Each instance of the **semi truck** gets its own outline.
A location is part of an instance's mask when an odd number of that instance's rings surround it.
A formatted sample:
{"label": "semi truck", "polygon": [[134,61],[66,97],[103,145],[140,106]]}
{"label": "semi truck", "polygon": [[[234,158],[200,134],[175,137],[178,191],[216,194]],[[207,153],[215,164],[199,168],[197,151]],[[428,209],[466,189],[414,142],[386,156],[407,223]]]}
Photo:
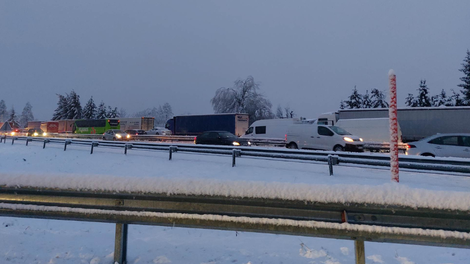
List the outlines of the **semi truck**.
{"label": "semi truck", "polygon": [[137,129],[146,131],[150,130],[154,128],[155,121],[155,117],[136,117],[134,118],[120,118],[120,129],[124,131],[132,129]]}
{"label": "semi truck", "polygon": [[[401,141],[405,143],[418,140],[439,133],[470,133],[470,107],[466,106],[459,106],[457,107],[409,107],[397,109],[397,116],[399,128],[401,135]],[[335,112],[325,113],[319,116],[318,121],[320,123],[331,125],[336,125],[352,133],[361,137],[366,141],[389,141],[389,126],[387,122],[384,122],[384,118],[389,118],[389,108],[375,108],[373,109],[342,109]],[[371,135],[369,138],[365,135]],[[376,138],[373,140],[372,135]]]}
{"label": "semi truck", "polygon": [[61,120],[57,120],[58,124],[58,133],[73,133],[74,129],[74,125],[75,119],[65,119]]}
{"label": "semi truck", "polygon": [[171,130],[173,135],[194,135],[196,136],[206,131],[227,131],[241,137],[249,127],[249,118],[248,114],[236,113],[230,113],[228,114],[218,114],[194,115],[174,116],[172,119],[168,120],[165,126],[167,129]]}
{"label": "semi truck", "polygon": [[40,129],[49,134],[54,133],[58,133],[59,129],[59,122],[57,121],[47,121],[45,122],[41,122]]}

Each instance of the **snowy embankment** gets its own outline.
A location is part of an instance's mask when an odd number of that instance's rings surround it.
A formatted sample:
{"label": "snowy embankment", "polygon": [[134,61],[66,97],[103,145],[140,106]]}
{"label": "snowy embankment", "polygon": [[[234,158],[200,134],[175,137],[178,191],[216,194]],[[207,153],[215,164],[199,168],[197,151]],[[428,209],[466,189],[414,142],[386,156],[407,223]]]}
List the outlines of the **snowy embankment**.
{"label": "snowy embankment", "polygon": [[[237,167],[231,168],[231,157],[216,155],[175,153],[172,160],[168,161],[168,153],[161,151],[130,151],[125,156],[121,150],[97,147],[93,155],[89,155],[89,148],[81,146],[71,146],[64,152],[62,146],[50,144],[44,150],[40,143],[31,143],[28,147],[15,143],[15,145],[4,144],[0,145],[0,185],[17,186],[34,186],[48,188],[63,188],[79,190],[101,190],[105,191],[210,195],[248,197],[264,197],[286,199],[300,199],[308,201],[343,202],[359,202],[379,204],[394,204],[414,207],[447,208],[462,210],[470,210],[470,195],[466,192],[470,186],[470,180],[466,177],[438,174],[410,172],[402,171],[399,184],[390,183],[390,172],[384,168],[344,166],[335,166],[335,176],[329,176],[326,164],[313,162],[299,162],[252,158],[237,158]],[[240,263],[248,263],[254,259],[271,263],[309,263],[311,254],[305,251],[315,247],[315,252],[321,251],[323,242],[314,242],[306,249],[305,241],[326,241],[312,238],[302,238],[301,248],[275,261],[269,257],[265,259],[255,254],[239,254]],[[317,256],[318,263],[353,263],[353,255],[342,254],[345,250],[332,248]],[[153,258],[139,251],[138,255],[130,254],[130,263],[145,263],[139,260],[143,257],[149,257],[155,264],[166,259],[175,263],[185,263],[177,253],[169,253],[161,258]],[[11,218],[1,218],[5,222],[1,233],[9,238],[15,232],[11,226],[22,226],[29,221],[58,222],[49,220],[35,220],[19,219],[13,221],[14,225],[9,225]],[[380,251],[376,254],[367,254],[371,247],[367,246],[366,253],[371,263],[390,263],[381,259],[389,259],[399,263],[401,258]],[[202,252],[198,252],[197,257],[200,261],[191,263],[229,263],[227,259],[211,262],[212,255],[225,255],[230,253],[209,253],[209,257],[204,257]],[[253,244],[245,242],[250,249],[270,247],[272,236],[266,235],[268,239],[262,243]],[[3,252],[5,257],[19,248],[13,244],[8,247],[13,249]],[[104,249],[100,259],[108,259],[109,249]],[[216,231],[196,230],[203,236]],[[88,257],[89,263],[101,263],[98,259]],[[216,248],[210,241],[204,241],[203,245]],[[452,249],[453,252],[462,252],[470,256],[469,251]],[[285,252],[285,245],[273,251]],[[23,263],[15,260],[10,259],[4,263]],[[425,253],[417,263],[427,257]],[[425,263],[438,263],[426,259]],[[453,259],[453,263],[466,263]],[[37,255],[47,255],[46,251]],[[75,259],[73,263],[83,263]],[[151,230],[163,230],[156,227]],[[432,252],[439,252],[435,248]],[[254,237],[260,235],[248,235]]]}

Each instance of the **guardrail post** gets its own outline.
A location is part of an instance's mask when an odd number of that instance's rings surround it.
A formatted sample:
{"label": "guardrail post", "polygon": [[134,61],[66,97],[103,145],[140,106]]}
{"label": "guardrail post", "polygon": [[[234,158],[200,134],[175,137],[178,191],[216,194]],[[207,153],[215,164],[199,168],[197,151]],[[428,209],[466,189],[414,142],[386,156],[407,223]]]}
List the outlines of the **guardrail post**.
{"label": "guardrail post", "polygon": [[172,153],[177,151],[177,147],[175,146],[170,146],[169,149],[169,160],[172,160]]}
{"label": "guardrail post", "polygon": [[356,264],[365,264],[365,251],[364,240],[358,240],[356,239],[354,243],[355,243],[355,250]]}
{"label": "guardrail post", "polygon": [[12,146],[14,144],[15,138],[13,136],[12,141]]}
{"label": "guardrail post", "polygon": [[123,264],[127,263],[126,262],[127,254],[127,246],[128,228],[128,224],[118,223],[116,223],[115,243],[114,258],[114,263]]}
{"label": "guardrail post", "polygon": [[240,156],[240,152],[242,152],[238,149],[233,149],[232,152],[232,167],[234,167],[236,163],[236,157],[239,156]]}
{"label": "guardrail post", "polygon": [[4,136],[0,138],[0,144],[2,141],[2,139],[5,145],[6,142],[6,135],[4,135]]}
{"label": "guardrail post", "polygon": [[64,151],[66,151],[67,145],[71,144],[71,140],[65,140],[64,147]]}
{"label": "guardrail post", "polygon": [[330,176],[333,175],[333,165],[337,165],[339,163],[338,161],[338,157],[337,155],[333,155],[329,154],[328,157],[329,173]]}
{"label": "guardrail post", "polygon": [[125,149],[124,154],[127,155],[127,151],[128,149],[132,149],[132,144],[126,143],[125,145]]}
{"label": "guardrail post", "polygon": [[91,145],[91,150],[90,154],[93,154],[93,150],[95,146],[98,146],[98,143],[96,142],[92,142]]}
{"label": "guardrail post", "polygon": [[48,144],[49,142],[49,140],[45,139],[43,145],[43,150],[45,147],[47,142]]}

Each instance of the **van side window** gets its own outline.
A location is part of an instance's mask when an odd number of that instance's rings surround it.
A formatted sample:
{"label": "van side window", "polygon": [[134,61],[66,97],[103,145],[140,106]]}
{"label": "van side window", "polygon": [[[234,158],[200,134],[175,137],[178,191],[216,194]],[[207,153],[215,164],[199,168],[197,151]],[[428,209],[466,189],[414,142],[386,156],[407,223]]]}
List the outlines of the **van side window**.
{"label": "van side window", "polygon": [[252,134],[253,132],[253,127],[249,127],[247,131],[246,130],[245,134]]}
{"label": "van side window", "polygon": [[266,134],[266,126],[259,126],[255,127],[255,133],[258,134]]}
{"label": "van side window", "polygon": [[332,136],[335,134],[332,131],[327,128],[322,126],[318,126],[318,130],[317,130],[319,135],[328,136]]}

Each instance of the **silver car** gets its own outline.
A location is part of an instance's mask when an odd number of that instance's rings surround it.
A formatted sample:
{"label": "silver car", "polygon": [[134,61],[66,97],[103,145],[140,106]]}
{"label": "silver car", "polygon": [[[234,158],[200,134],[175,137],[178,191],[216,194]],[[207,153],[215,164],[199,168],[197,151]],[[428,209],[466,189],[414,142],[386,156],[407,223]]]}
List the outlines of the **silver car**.
{"label": "silver car", "polygon": [[131,136],[127,133],[121,130],[117,129],[109,129],[111,130],[107,130],[103,135],[103,140],[129,140]]}
{"label": "silver car", "polygon": [[457,157],[470,158],[470,134],[464,134],[460,133],[458,134],[437,134],[420,140],[415,142],[411,142],[407,144],[406,155],[416,155],[436,157]]}
{"label": "silver car", "polygon": [[152,129],[147,131],[147,134],[150,135],[171,135],[171,130],[169,130],[163,127],[156,127]]}

